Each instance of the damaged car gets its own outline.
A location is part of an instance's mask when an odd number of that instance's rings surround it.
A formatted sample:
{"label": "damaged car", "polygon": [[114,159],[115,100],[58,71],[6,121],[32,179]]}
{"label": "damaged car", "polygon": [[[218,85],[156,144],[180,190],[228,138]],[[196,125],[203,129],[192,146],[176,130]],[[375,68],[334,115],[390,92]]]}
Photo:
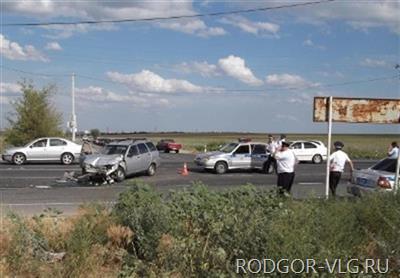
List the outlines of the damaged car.
{"label": "damaged car", "polygon": [[160,159],[158,151],[152,142],[142,139],[138,140],[132,139],[134,140],[128,140],[116,142],[113,142],[105,146],[101,153],[86,156],[81,165],[83,174],[91,177],[92,178],[99,178],[108,183],[117,182],[122,182],[125,178],[127,176],[138,173],[145,172],[147,175],[152,176],[156,173],[156,170],[160,164]]}

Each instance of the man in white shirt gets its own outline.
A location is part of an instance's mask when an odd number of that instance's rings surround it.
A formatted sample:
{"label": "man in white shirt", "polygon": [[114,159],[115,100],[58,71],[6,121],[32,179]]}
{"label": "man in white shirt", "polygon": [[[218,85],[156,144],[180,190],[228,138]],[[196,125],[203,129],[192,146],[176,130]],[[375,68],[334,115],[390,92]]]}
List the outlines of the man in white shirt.
{"label": "man in white shirt", "polygon": [[295,166],[298,162],[298,160],[293,151],[289,147],[289,143],[283,141],[282,144],[281,149],[275,153],[275,157],[277,164],[278,179],[277,184],[280,194],[284,194],[285,192],[290,193],[291,188],[294,180],[295,174],[294,170]]}
{"label": "man in white shirt", "polygon": [[343,173],[345,166],[346,162],[350,164],[351,173],[352,173],[354,169],[353,164],[348,155],[341,149],[345,146],[342,142],[338,141],[334,143],[335,152],[331,154],[329,158],[330,160],[330,167],[329,186],[333,197],[337,196],[336,195],[336,190],[341,178],[341,174]]}
{"label": "man in white shirt", "polygon": [[388,156],[388,158],[393,159],[397,159],[399,154],[399,147],[396,141],[395,141],[393,142],[392,142],[390,146],[387,154]]}
{"label": "man in white shirt", "polygon": [[268,136],[267,151],[269,152],[269,156],[265,167],[267,175],[268,173],[269,175],[269,170],[272,163],[273,168],[276,174],[277,166],[276,161],[274,157],[275,152],[276,152],[278,147],[278,143],[271,134]]}
{"label": "man in white shirt", "polygon": [[282,134],[281,133],[280,138],[277,143],[278,147],[279,148],[283,147],[282,146],[282,143],[285,142],[286,142],[286,136],[285,134]]}

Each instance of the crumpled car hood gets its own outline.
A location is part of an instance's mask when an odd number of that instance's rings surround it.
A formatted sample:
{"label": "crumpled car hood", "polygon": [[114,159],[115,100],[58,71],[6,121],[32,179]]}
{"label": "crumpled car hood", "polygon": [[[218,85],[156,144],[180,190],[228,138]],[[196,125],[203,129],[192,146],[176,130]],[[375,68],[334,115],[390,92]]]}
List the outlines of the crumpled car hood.
{"label": "crumpled car hood", "polygon": [[117,155],[110,155],[96,154],[94,155],[90,155],[85,158],[84,162],[85,164],[89,164],[94,167],[99,167],[109,165],[113,165],[117,164],[123,160],[123,156],[121,155],[115,154]]}

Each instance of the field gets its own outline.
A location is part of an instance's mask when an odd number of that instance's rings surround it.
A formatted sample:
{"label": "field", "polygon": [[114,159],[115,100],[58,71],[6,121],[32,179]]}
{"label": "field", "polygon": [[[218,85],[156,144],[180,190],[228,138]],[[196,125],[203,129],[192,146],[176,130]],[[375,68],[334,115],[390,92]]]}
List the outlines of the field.
{"label": "field", "polygon": [[[156,143],[159,140],[163,138],[170,138],[174,139],[178,142],[183,144],[185,150],[190,152],[203,151],[206,145],[208,150],[214,150],[220,145],[233,140],[244,137],[252,138],[253,141],[267,142],[267,133],[138,133],[136,134],[125,134],[113,135],[109,137],[145,137]],[[393,134],[337,134],[332,136],[332,142],[339,140],[345,144],[345,151],[347,151],[352,158],[370,158],[372,159],[381,158],[385,156],[390,143],[399,140],[399,135]],[[304,140],[319,140],[327,144],[327,134],[287,134],[287,141]]]}

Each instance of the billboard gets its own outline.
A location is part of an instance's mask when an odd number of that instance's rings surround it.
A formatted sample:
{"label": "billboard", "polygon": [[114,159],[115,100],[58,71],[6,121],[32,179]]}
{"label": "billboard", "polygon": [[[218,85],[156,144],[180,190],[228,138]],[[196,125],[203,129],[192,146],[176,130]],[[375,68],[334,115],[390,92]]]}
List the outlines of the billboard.
{"label": "billboard", "polygon": [[[351,98],[333,97],[332,106],[332,121],[335,122],[364,123],[393,124],[400,124],[400,99],[383,99],[361,98]],[[329,102],[329,97],[314,97],[314,105],[313,122],[328,122]]]}

